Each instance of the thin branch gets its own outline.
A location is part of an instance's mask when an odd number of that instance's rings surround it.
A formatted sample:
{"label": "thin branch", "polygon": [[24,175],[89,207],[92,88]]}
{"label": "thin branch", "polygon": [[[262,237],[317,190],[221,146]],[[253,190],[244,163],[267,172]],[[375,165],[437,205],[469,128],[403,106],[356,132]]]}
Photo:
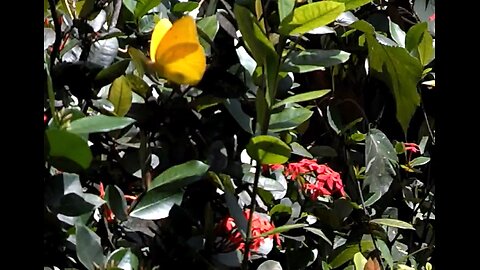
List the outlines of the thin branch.
{"label": "thin branch", "polygon": [[55,39],[50,57],[50,69],[52,69],[55,63],[56,58],[59,53],[59,49],[61,44],[62,39],[61,24],[60,26],[58,15],[56,9],[55,0],[48,0],[55,31]]}
{"label": "thin branch", "polygon": [[109,26],[109,30],[116,27],[120,13],[122,5],[122,0],[114,0],[114,7],[113,14],[111,20],[111,22]]}

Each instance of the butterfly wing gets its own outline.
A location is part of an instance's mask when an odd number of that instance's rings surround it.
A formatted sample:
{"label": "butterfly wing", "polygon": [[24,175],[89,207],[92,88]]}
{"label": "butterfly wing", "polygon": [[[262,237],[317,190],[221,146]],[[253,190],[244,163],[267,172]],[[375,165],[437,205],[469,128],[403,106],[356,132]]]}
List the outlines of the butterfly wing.
{"label": "butterfly wing", "polygon": [[161,75],[170,81],[180,84],[196,85],[201,80],[206,68],[206,57],[202,47],[199,42],[195,21],[191,16],[185,16],[176,21],[163,37],[159,44],[155,54],[155,63]]}
{"label": "butterfly wing", "polygon": [[155,61],[155,56],[158,48],[161,41],[168,31],[172,26],[172,24],[169,20],[164,18],[165,19],[160,19],[160,21],[156,24],[153,32],[152,35],[150,46],[150,58],[154,63]]}

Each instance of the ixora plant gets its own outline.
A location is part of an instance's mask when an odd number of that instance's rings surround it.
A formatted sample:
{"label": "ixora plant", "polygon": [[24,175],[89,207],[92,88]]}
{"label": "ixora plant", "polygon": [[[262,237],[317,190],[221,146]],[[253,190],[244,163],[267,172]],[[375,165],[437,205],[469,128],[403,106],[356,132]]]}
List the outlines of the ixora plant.
{"label": "ixora plant", "polygon": [[430,98],[435,94],[434,38],[435,30],[434,1],[379,1],[357,0],[302,1],[288,0],[207,0],[198,2],[147,0],[44,0],[44,56],[45,93],[44,248],[43,263],[46,269],[335,269],[433,269],[435,265],[435,184],[430,174],[432,150],[435,146],[435,118]]}

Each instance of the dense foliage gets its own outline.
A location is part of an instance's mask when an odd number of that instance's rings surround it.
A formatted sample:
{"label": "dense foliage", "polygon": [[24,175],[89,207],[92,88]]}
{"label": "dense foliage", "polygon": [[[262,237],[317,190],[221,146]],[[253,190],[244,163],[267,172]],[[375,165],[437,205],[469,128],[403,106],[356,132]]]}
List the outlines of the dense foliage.
{"label": "dense foliage", "polygon": [[350,269],[433,269],[435,240],[435,184],[430,172],[435,141],[435,24],[434,1],[304,0],[206,0],[189,2],[172,0],[44,0],[45,150],[44,193],[44,243],[43,264],[50,269]]}

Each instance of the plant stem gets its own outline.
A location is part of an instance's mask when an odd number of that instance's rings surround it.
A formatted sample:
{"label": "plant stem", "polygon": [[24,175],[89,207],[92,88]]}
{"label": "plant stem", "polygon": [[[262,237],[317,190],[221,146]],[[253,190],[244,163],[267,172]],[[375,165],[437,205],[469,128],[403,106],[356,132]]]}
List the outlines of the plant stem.
{"label": "plant stem", "polygon": [[58,14],[57,16],[55,1],[53,0],[48,0],[49,5],[51,14],[53,21],[55,32],[55,39],[50,57],[50,68],[53,68],[56,59],[59,52],[59,50],[62,38],[61,27],[59,23]]}
{"label": "plant stem", "polygon": [[252,241],[251,234],[251,228],[253,217],[254,211],[255,213],[256,203],[256,196],[258,192],[258,184],[261,172],[261,165],[258,161],[255,168],[256,168],[254,179],[253,188],[251,199],[250,212],[250,214],[249,219],[247,224],[247,228],[245,244],[245,249],[242,264],[242,270],[247,270],[248,268],[248,261],[250,250],[250,246]]}
{"label": "plant stem", "polygon": [[148,152],[148,137],[145,130],[140,130],[140,146],[139,153],[141,172],[142,177],[143,189],[145,191],[147,191],[149,186],[150,186],[151,180],[151,175],[149,170],[150,156]]}

